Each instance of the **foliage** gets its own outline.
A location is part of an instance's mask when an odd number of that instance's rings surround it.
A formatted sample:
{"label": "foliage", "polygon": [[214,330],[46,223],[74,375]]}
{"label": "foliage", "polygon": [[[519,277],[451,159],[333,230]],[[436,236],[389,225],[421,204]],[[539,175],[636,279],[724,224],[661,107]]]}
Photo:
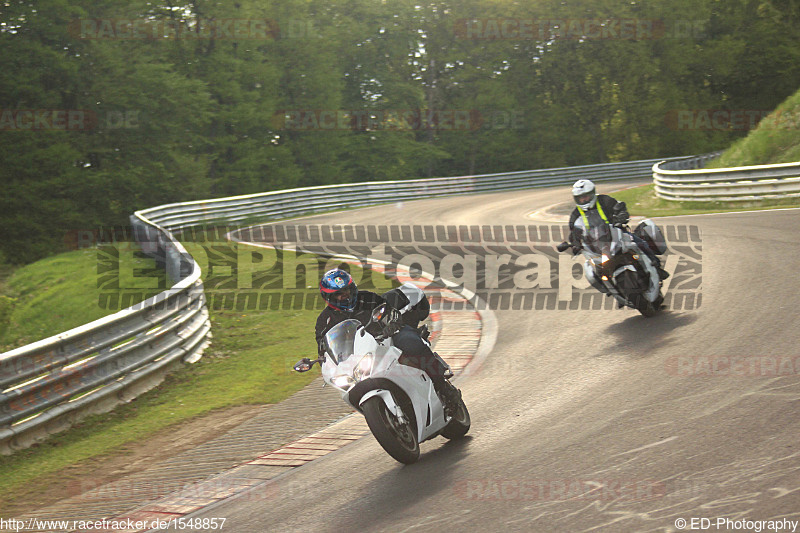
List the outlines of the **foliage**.
{"label": "foliage", "polygon": [[[669,117],[686,110],[770,110],[800,86],[800,11],[793,0],[658,0],[624,3],[597,0],[518,2],[503,0],[449,0],[376,2],[371,0],[240,1],[233,4],[202,0],[181,3],[137,0],[11,0],[0,7],[0,153],[0,226],[4,230],[0,251],[10,263],[24,264],[65,248],[64,235],[70,231],[125,224],[132,211],[165,203],[329,183],[473,174],[698,153],[724,148],[746,131],[727,128],[682,127]],[[72,110],[86,113],[85,127],[19,129],[13,119],[26,110]],[[626,20],[651,30],[624,36],[619,30]],[[536,32],[514,34],[500,30],[527,22]],[[147,38],[134,37],[131,21],[145,26]],[[211,36],[193,31],[200,27],[223,30]],[[377,124],[349,117],[369,112]],[[322,125],[325,113],[338,119]]]}

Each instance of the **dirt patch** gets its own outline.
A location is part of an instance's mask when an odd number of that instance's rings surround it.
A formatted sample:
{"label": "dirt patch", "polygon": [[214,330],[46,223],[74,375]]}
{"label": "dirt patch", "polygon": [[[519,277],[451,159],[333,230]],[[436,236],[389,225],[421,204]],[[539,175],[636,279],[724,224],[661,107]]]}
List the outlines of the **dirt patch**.
{"label": "dirt patch", "polygon": [[20,489],[11,499],[0,502],[0,516],[6,517],[21,516],[28,512],[51,505],[65,498],[77,496],[75,487],[81,487],[81,480],[92,480],[85,485],[95,486],[115,481],[121,478],[147,469],[153,462],[167,459],[215,438],[263,412],[264,407],[249,405],[219,410],[189,421],[162,430],[142,442],[132,443],[121,447],[112,453],[75,464],[37,479],[34,484]]}

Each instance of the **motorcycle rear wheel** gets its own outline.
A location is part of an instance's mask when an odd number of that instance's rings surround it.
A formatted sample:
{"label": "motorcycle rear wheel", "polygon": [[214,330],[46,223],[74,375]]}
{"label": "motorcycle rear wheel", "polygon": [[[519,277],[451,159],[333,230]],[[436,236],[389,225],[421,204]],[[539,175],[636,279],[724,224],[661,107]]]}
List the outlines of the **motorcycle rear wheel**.
{"label": "motorcycle rear wheel", "polygon": [[420,452],[419,444],[411,422],[402,423],[387,409],[385,404],[380,397],[374,397],[367,400],[362,406],[362,410],[372,434],[384,450],[391,456],[398,461],[405,464],[412,464],[418,460]]}

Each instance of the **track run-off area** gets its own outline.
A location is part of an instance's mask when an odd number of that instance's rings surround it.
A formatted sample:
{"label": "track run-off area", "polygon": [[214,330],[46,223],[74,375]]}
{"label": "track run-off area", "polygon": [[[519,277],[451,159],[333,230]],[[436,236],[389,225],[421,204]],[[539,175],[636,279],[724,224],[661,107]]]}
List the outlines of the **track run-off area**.
{"label": "track run-off area", "polygon": [[[272,480],[267,496],[250,497],[245,493],[210,506],[189,517],[225,518],[225,531],[537,531],[678,531],[710,524],[710,531],[773,520],[776,528],[800,519],[800,446],[797,439],[800,399],[800,330],[797,326],[798,262],[800,244],[795,228],[797,209],[654,219],[661,226],[697,226],[702,240],[693,261],[700,263],[702,283],[693,289],[702,296],[699,305],[667,310],[647,320],[631,309],[589,308],[494,309],[497,339],[491,354],[457,381],[472,415],[472,428],[464,440],[449,442],[441,437],[422,444],[420,462],[405,467],[386,455],[371,435]],[[553,225],[530,218],[535,210],[569,200],[569,190],[562,187],[409,202],[294,220],[291,224]],[[598,192],[607,193],[622,185],[600,184]]]}

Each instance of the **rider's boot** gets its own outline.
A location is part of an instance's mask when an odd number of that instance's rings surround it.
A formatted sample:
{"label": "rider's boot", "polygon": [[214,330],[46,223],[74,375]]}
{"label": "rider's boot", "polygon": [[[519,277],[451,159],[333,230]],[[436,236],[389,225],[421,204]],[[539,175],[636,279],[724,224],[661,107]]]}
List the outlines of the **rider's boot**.
{"label": "rider's boot", "polygon": [[461,392],[444,377],[439,376],[439,377],[433,379],[434,388],[442,399],[444,404],[445,415],[449,417],[453,417],[457,411],[461,400]]}

